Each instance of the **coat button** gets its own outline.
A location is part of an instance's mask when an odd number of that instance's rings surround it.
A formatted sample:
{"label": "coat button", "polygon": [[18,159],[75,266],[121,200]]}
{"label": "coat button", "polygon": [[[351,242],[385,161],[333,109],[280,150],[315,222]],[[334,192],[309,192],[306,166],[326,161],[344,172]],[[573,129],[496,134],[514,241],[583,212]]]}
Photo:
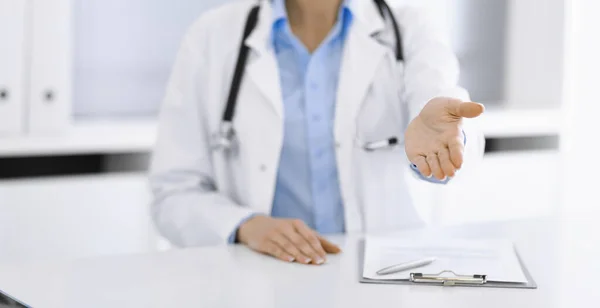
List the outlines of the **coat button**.
{"label": "coat button", "polygon": [[7,89],[0,88],[0,102],[6,100],[10,99],[9,98],[9,93]]}
{"label": "coat button", "polygon": [[54,100],[56,96],[53,90],[48,90],[44,92],[43,96],[47,104],[48,103],[52,103]]}

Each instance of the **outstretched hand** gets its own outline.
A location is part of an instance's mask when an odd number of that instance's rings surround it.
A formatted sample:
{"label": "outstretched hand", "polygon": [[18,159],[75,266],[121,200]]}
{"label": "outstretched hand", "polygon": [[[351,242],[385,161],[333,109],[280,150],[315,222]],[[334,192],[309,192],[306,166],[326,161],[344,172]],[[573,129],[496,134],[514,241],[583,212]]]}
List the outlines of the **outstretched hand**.
{"label": "outstretched hand", "polygon": [[427,177],[433,176],[439,180],[443,180],[447,177],[453,177],[458,169],[462,168],[464,149],[464,138],[462,130],[462,119],[479,117],[484,111],[484,106],[478,103],[470,102],[463,102],[457,99],[442,97],[432,99],[428,102],[417,117],[411,121],[405,133],[405,150],[409,161],[416,165],[421,174]]}

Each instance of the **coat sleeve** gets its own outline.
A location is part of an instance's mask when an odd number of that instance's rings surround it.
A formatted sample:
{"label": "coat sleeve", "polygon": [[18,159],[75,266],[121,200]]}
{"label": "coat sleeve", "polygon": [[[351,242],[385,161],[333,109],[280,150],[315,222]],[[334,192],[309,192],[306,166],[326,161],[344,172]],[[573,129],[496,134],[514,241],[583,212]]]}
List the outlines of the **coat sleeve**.
{"label": "coat sleeve", "polygon": [[210,145],[210,133],[205,120],[205,102],[203,93],[208,90],[209,80],[205,78],[209,59],[203,52],[203,46],[207,46],[207,31],[203,27],[201,22],[197,22],[186,35],[178,53],[160,112],[158,136],[152,158],[150,170],[150,184],[153,195],[151,210],[155,224],[161,234],[176,246],[193,246],[226,243],[236,229],[239,222],[253,214],[250,210],[237,204],[219,191],[215,184]]}
{"label": "coat sleeve", "polygon": [[[442,25],[425,8],[413,7],[404,7],[396,11],[402,33],[405,63],[405,95],[404,100],[408,105],[410,120],[414,119],[430,99],[437,97],[448,97],[457,98],[463,101],[470,101],[470,97],[467,91],[458,85],[459,77],[459,63],[453,51],[447,34],[442,29]],[[484,136],[478,128],[477,119],[463,119],[463,129],[466,139],[464,162],[461,173],[478,165],[482,160],[485,144]]]}

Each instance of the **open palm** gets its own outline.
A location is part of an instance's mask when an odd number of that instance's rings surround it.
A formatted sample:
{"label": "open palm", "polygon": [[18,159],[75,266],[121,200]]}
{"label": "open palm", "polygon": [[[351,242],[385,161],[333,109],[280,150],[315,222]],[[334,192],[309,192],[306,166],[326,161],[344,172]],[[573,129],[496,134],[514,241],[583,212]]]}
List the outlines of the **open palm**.
{"label": "open palm", "polygon": [[464,138],[462,130],[462,118],[476,118],[484,112],[484,105],[472,102],[463,102],[457,99],[442,97],[437,97],[428,102],[417,117],[411,121],[405,133],[405,150],[409,160],[416,165],[421,174],[428,177],[432,175],[439,180],[454,176],[456,172],[463,165],[464,143]]}

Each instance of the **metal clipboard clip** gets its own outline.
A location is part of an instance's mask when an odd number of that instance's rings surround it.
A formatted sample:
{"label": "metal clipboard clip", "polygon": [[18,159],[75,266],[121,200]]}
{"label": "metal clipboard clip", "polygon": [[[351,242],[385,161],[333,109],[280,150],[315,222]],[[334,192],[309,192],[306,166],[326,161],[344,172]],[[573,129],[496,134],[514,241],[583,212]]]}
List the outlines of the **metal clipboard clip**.
{"label": "metal clipboard clip", "polygon": [[[449,270],[445,270],[437,274],[410,273],[410,281],[414,283],[421,283],[440,284],[444,286],[465,285],[482,285],[487,283],[486,275],[459,275],[454,272]],[[452,274],[452,276],[446,276],[443,274]]]}

